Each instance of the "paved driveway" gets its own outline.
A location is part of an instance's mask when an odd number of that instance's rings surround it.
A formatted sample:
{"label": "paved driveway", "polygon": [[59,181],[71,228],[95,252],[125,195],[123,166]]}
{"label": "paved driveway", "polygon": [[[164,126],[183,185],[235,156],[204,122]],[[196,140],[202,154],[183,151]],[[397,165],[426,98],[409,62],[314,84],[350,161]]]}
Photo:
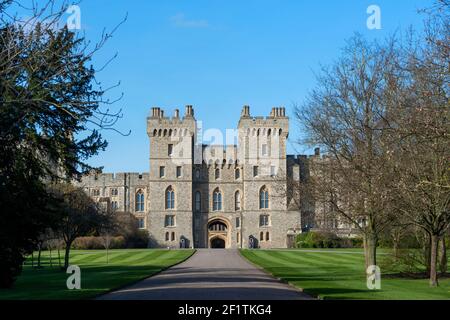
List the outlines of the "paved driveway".
{"label": "paved driveway", "polygon": [[200,249],[188,260],[157,275],[125,288],[103,295],[98,299],[111,300],[213,300],[217,299],[230,300],[276,300],[311,299],[311,297],[287,285],[280,282],[248,262],[236,250]]}

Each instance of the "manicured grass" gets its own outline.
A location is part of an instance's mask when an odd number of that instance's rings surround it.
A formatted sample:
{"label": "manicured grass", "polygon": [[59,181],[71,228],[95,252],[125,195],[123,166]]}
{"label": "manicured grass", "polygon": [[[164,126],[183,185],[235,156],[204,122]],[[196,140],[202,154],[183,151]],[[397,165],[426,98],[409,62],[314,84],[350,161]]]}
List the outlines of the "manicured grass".
{"label": "manicured grass", "polygon": [[109,250],[109,264],[106,263],[106,251],[100,250],[87,250],[83,251],[72,250],[70,264],[77,265],[81,268],[81,290],[67,290],[66,281],[69,275],[59,269],[56,252],[52,252],[54,266],[50,267],[49,252],[42,252],[44,268],[38,269],[32,268],[30,257],[26,262],[23,272],[12,290],[0,289],[0,299],[84,299],[91,298],[111,290],[143,279],[184,260],[191,256],[195,250],[163,250],[137,249],[133,250]]}
{"label": "manicured grass", "polygon": [[[391,278],[382,271],[381,290],[372,291],[367,289],[364,264],[364,257],[360,249],[313,249],[309,250],[241,250],[241,254],[253,263],[262,267],[273,275],[302,289],[306,292],[323,299],[450,299],[450,278],[440,279],[440,288],[429,288],[427,279],[417,279]],[[383,259],[383,251],[378,258]]]}

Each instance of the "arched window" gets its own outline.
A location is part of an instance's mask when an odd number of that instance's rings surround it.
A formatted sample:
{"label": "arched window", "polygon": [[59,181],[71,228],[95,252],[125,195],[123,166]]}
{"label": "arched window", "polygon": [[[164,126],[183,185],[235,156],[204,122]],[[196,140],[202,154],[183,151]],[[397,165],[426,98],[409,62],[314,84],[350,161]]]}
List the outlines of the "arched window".
{"label": "arched window", "polygon": [[220,179],[220,169],[216,168],[218,169],[215,169],[215,179],[217,179],[215,180]]}
{"label": "arched window", "polygon": [[270,236],[269,232],[266,232],[266,236],[265,240],[268,241],[270,240]]}
{"label": "arched window", "polygon": [[222,195],[219,189],[216,189],[213,194],[213,211],[218,211],[222,210]]}
{"label": "arched window", "polygon": [[169,241],[170,239],[170,237],[169,232],[166,232],[165,235],[165,241]]}
{"label": "arched window", "polygon": [[166,209],[174,209],[175,200],[175,196],[173,188],[170,185],[166,190]]}
{"label": "arched window", "polygon": [[175,232],[172,232],[171,235],[171,241],[175,241]]}
{"label": "arched window", "polygon": [[221,232],[226,232],[227,230],[227,225],[224,223],[220,221],[214,221],[208,226],[208,230],[210,231]]}
{"label": "arched window", "polygon": [[241,210],[241,196],[239,191],[236,191],[235,194],[235,209],[236,211]]}
{"label": "arched window", "polygon": [[268,189],[264,186],[263,186],[260,191],[260,209],[268,209],[269,207],[269,194]]}
{"label": "arched window", "polygon": [[195,211],[199,212],[200,210],[201,212],[201,195],[200,191],[197,191],[195,194]]}
{"label": "arched window", "polygon": [[136,194],[136,211],[141,212],[145,211],[144,210],[144,194],[141,189]]}
{"label": "arched window", "polygon": [[235,179],[238,180],[240,179],[240,170],[238,167],[235,171]]}
{"label": "arched window", "polygon": [[264,241],[264,232],[260,232],[260,239],[258,240],[263,241]]}

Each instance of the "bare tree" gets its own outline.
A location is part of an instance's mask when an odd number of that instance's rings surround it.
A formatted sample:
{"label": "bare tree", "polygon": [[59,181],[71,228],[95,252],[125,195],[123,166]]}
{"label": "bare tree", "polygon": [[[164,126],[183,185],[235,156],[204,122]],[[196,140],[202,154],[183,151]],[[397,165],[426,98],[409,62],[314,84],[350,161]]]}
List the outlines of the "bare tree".
{"label": "bare tree", "polygon": [[402,49],[402,58],[396,72],[390,76],[391,83],[386,102],[397,116],[391,123],[393,143],[391,153],[393,157],[392,193],[395,197],[394,205],[404,219],[422,229],[429,238],[429,269],[431,286],[438,286],[437,272],[439,243],[449,228],[450,224],[450,121],[449,93],[450,83],[450,55],[449,46],[450,40],[449,11],[441,11],[442,6],[449,7],[447,1],[440,1],[437,11],[432,11],[425,23],[425,35]]}
{"label": "bare tree", "polygon": [[98,232],[103,228],[110,225],[111,221],[111,215],[100,207],[99,204],[95,203],[82,189],[73,187],[72,185],[64,184],[60,184],[54,187],[54,192],[58,194],[62,200],[61,210],[63,214],[59,227],[58,232],[62,237],[65,243],[65,252],[64,269],[68,269],[70,258],[70,251],[72,244],[77,237],[90,235]]}
{"label": "bare tree", "polygon": [[389,194],[385,185],[389,175],[387,163],[388,159],[386,139],[389,130],[387,120],[389,112],[384,105],[382,94],[386,86],[385,74],[392,67],[395,60],[395,51],[393,41],[382,46],[376,43],[368,43],[360,36],[356,35],[348,43],[341,58],[331,67],[323,68],[317,79],[318,84],[308,97],[306,104],[296,107],[296,116],[307,133],[306,142],[312,145],[318,145],[325,149],[326,157],[314,159],[310,164],[312,189],[317,206],[323,205],[323,215],[339,216],[351,226],[359,230],[364,239],[366,266],[376,265],[376,251],[378,236],[389,220],[385,210],[388,204]]}

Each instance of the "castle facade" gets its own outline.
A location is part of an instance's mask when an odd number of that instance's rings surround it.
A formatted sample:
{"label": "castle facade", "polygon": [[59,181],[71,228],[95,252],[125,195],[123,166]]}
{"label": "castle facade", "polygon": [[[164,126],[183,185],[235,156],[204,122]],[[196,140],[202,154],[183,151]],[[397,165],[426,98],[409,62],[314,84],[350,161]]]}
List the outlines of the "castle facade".
{"label": "castle facade", "polygon": [[249,106],[244,106],[236,129],[230,135],[233,143],[222,145],[206,145],[201,142],[201,131],[192,106],[187,106],[183,117],[177,109],[172,117],[165,116],[162,109],[153,107],[147,121],[147,132],[150,142],[150,168],[148,173],[91,174],[76,183],[98,201],[106,200],[112,210],[132,212],[138,220],[140,228],[147,229],[150,235],[150,247],[237,248],[285,248],[294,246],[295,236],[309,225],[298,194],[291,190],[289,181],[300,182],[306,174],[306,156],[286,156],[286,145],[289,132],[289,121],[284,108],[273,108],[268,117],[251,117]]}

